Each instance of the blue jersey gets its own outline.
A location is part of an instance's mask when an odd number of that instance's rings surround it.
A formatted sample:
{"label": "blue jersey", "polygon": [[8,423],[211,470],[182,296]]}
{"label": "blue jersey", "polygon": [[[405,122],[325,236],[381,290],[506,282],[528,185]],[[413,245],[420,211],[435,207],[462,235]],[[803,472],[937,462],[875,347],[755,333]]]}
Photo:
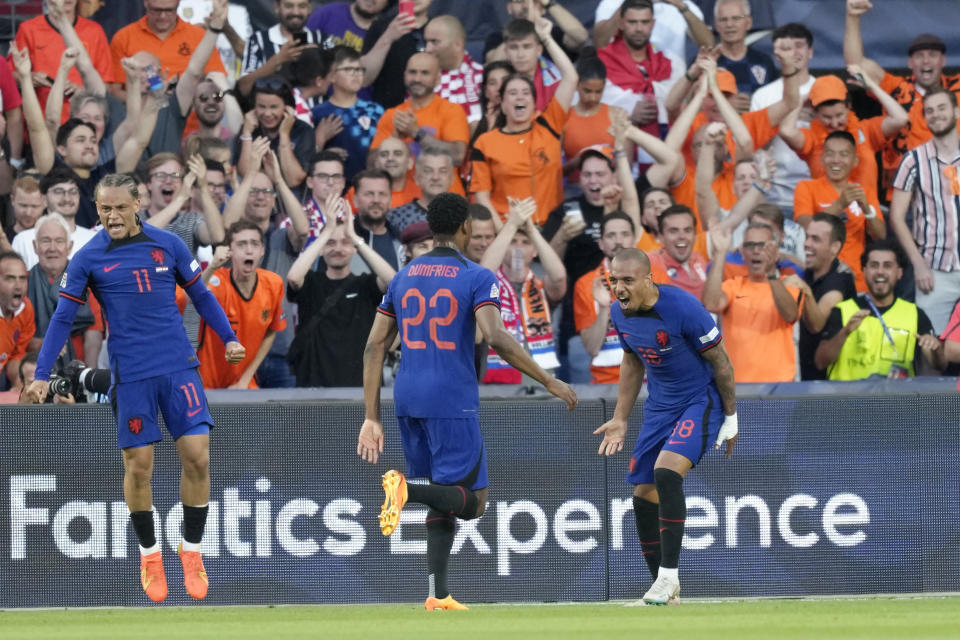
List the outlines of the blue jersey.
{"label": "blue jersey", "polygon": [[701,352],[721,342],[720,331],[712,317],[696,297],[678,288],[667,285],[659,285],[659,298],[651,309],[625,315],[619,304],[611,304],[610,315],[619,336],[622,348],[637,355],[645,365],[649,395],[645,405],[651,408],[679,406],[703,398],[706,387],[715,386],[712,366],[700,356]]}
{"label": "blue jersey", "polygon": [[61,280],[60,295],[81,303],[85,303],[85,291],[88,286],[102,306],[109,326],[109,356],[115,382],[130,382],[167,374],[175,371],[198,366],[197,356],[187,338],[182,319],[175,301],[175,285],[186,287],[200,278],[201,272],[199,265],[182,240],[174,234],[151,226],[144,226],[142,232],[132,237],[114,242],[104,229],[88,242],[71,260]]}
{"label": "blue jersey", "polygon": [[478,381],[474,361],[475,327],[475,310],[484,305],[495,305],[499,310],[499,292],[494,273],[470,261],[453,249],[439,247],[412,261],[393,278],[378,311],[396,319],[401,339],[401,362],[394,390],[396,415],[423,418],[461,418],[476,414],[479,409]]}

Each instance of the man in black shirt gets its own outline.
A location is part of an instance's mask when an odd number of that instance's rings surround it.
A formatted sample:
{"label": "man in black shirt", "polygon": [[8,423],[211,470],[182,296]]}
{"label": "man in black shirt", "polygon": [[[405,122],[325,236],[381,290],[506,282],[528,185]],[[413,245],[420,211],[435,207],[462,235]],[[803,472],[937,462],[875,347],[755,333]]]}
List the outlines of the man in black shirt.
{"label": "man in black shirt", "polygon": [[796,275],[787,277],[806,295],[801,318],[799,348],[801,380],[826,380],[826,372],[816,367],[814,357],[820,341],[820,334],[834,306],[841,301],[856,295],[853,273],[847,265],[839,261],[837,257],[846,239],[845,223],[837,216],[821,212],[814,215],[806,230],[805,251],[805,275],[802,281]]}
{"label": "man in black shirt", "polygon": [[[314,242],[304,250],[290,268],[287,277],[287,297],[298,304],[299,322],[296,335],[288,353],[299,387],[335,387],[362,386],[362,354],[376,311],[389,282],[397,272],[356,233],[348,205],[335,194],[325,202],[324,211],[329,212],[328,221]],[[350,260],[358,251],[374,272],[358,275],[351,273]],[[313,271],[313,266],[319,257],[323,258],[324,272]],[[342,223],[335,212],[343,212]]]}
{"label": "man in black shirt", "polygon": [[426,49],[424,30],[430,18],[429,11],[432,0],[414,0],[414,12],[412,17],[399,14],[396,8],[387,10],[372,24],[365,37],[362,53],[361,64],[365,69],[363,87],[372,86],[373,100],[387,109],[397,106],[405,100],[406,94],[404,75],[408,60],[416,53]]}

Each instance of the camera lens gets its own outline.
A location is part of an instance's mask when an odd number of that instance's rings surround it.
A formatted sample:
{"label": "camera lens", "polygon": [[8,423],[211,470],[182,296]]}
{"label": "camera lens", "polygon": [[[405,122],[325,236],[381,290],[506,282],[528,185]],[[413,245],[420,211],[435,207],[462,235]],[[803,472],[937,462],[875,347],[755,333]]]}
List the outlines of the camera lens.
{"label": "camera lens", "polygon": [[69,379],[58,377],[51,377],[49,388],[51,393],[61,396],[67,396],[71,391],[71,385]]}

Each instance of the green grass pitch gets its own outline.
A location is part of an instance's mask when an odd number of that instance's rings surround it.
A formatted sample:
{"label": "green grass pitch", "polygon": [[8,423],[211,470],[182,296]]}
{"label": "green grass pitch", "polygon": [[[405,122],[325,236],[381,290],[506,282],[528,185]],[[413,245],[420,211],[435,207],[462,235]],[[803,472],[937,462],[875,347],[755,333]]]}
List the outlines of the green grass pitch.
{"label": "green grass pitch", "polygon": [[716,602],[685,601],[680,607],[624,608],[621,603],[539,605],[476,605],[466,612],[425,612],[419,605],[284,606],[280,607],[158,607],[107,609],[0,611],[0,637],[9,640],[38,638],[75,639],[137,639],[190,640],[204,638],[279,640],[285,638],[441,639],[446,640],[570,639],[619,637],[732,639],[739,640],[768,639],[911,640],[960,637],[960,596],[947,597],[798,600],[783,599]]}

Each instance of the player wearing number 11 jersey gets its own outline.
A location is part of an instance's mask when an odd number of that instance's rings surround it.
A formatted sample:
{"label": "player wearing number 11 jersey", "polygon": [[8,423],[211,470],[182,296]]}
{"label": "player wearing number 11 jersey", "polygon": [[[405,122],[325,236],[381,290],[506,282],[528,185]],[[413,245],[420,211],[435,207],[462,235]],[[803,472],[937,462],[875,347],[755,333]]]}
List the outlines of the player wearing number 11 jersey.
{"label": "player wearing number 11 jersey", "polygon": [[359,435],[358,456],[374,464],[383,450],[384,434],[379,415],[379,395],[383,360],[398,331],[401,337],[401,363],[394,390],[394,401],[409,477],[428,478],[431,484],[407,484],[405,475],[393,469],[384,474],[382,483],[386,496],[380,516],[381,533],[388,536],[397,528],[404,503],[410,501],[426,505],[428,584],[427,610],[467,608],[452,598],[446,584],[448,560],[454,537],[456,517],[465,520],[480,517],[485,509],[488,487],[485,450],[480,430],[478,382],[474,366],[474,344],[477,326],[491,347],[509,364],[537,380],[573,410],[577,398],[572,389],[540,368],[505,329],[499,313],[499,293],[494,274],[461,255],[472,233],[467,201],[459,195],[444,193],[435,198],[428,207],[427,220],[435,241],[435,250],[413,260],[394,277],[381,304],[365,348],[363,373],[366,416]]}
{"label": "player wearing number 11 jersey", "polygon": [[153,444],[162,438],[158,422],[158,407],[173,438],[183,466],[180,489],[183,506],[183,541],[179,549],[187,592],[197,600],[206,596],[208,583],[200,552],[209,499],[209,430],[213,425],[197,370],[198,360],[187,338],[175,299],[175,285],[184,287],[202,317],[226,344],[225,355],[227,362],[240,362],[245,354],[220,306],[201,280],[200,267],[177,235],[150,226],[142,227],[137,218],[139,203],[136,181],[125,175],[106,175],[95,190],[96,207],[104,228],[73,257],[60,283],[60,299],[39,354],[34,381],[25,394],[30,401],[42,402],[47,393],[50,368],[68,335],[76,311],[85,301],[85,291],[89,288],[99,300],[109,324],[108,344],[113,385],[111,393],[125,469],[124,494],[141,550],[141,585],[150,599],[159,602],[168,594],[160,550],[154,531],[151,486]]}
{"label": "player wearing number 11 jersey", "polygon": [[718,328],[710,315],[696,297],[676,287],[653,284],[649,259],[644,252],[632,248],[623,250],[611,261],[610,286],[619,304],[611,305],[610,315],[624,353],[621,364],[618,397],[613,419],[594,432],[605,434],[598,453],[610,455],[622,449],[629,417],[646,373],[649,395],[645,403],[641,430],[631,457],[627,481],[634,485],[633,501],[636,525],[644,558],[655,582],[637,604],[669,604],[679,594],[678,561],[683,536],[686,506],[682,483],[687,472],[700,460],[712,442],[718,449],[725,440],[728,457],[736,443],[737,427],[733,371]]}

